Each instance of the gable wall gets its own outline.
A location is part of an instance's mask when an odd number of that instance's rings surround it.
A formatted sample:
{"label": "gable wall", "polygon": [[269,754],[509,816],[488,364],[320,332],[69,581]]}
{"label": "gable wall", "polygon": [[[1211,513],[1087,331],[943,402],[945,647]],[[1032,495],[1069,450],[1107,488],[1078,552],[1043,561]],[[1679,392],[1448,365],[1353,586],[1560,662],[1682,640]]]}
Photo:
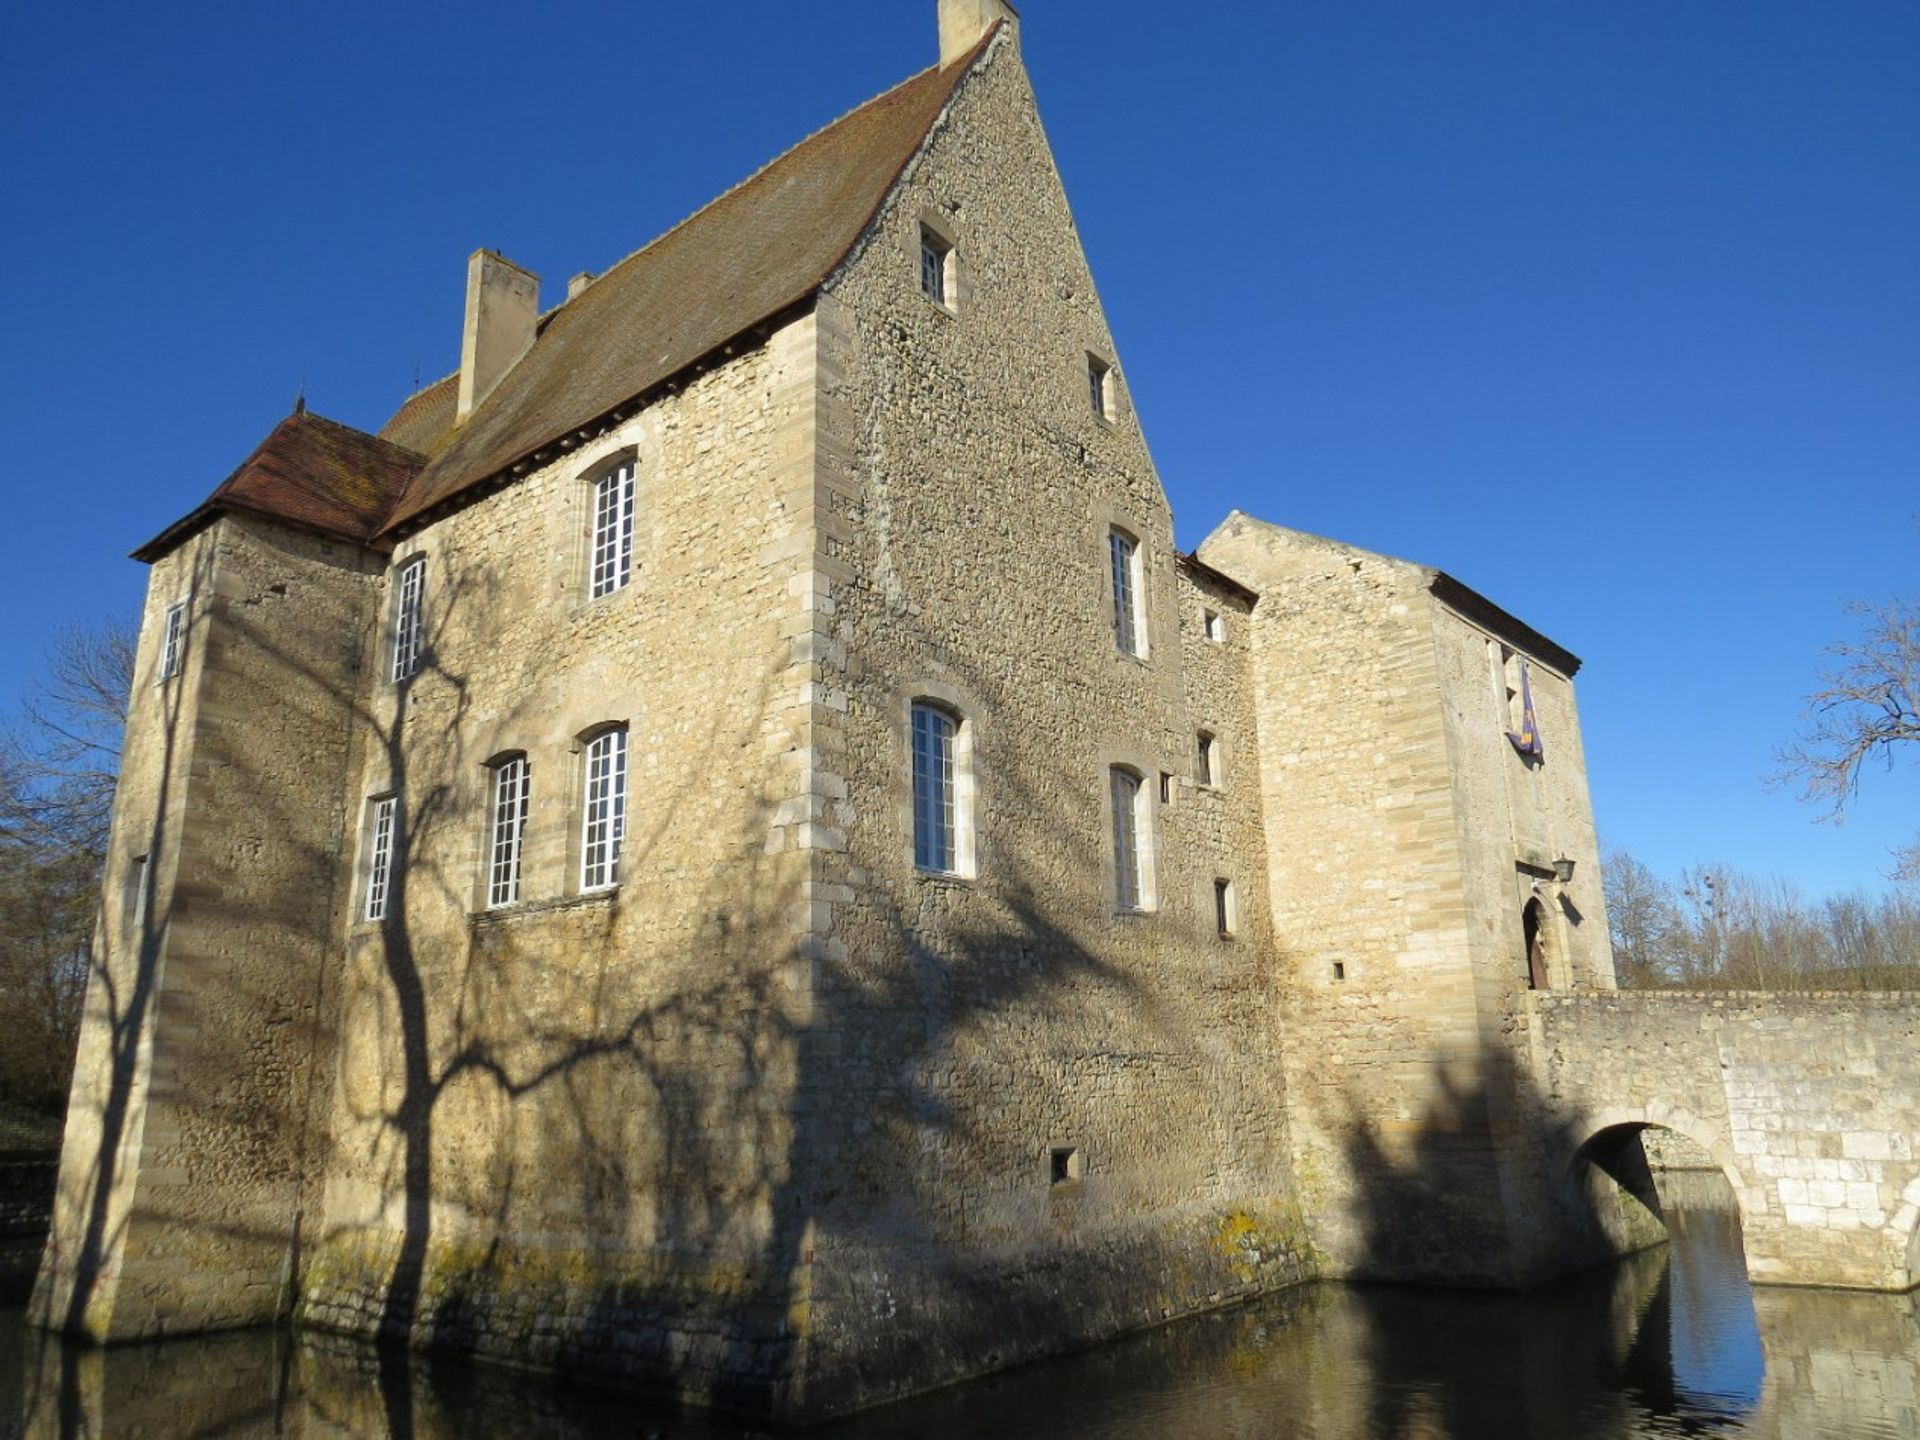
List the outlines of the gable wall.
{"label": "gable wall", "polygon": [[[822,466],[838,509],[827,524],[830,597],[845,658],[831,697],[845,711],[829,765],[845,794],[827,807],[839,853],[824,855],[811,1155],[819,1185],[812,1284],[813,1402],[863,1389],[870,1399],[1299,1277],[1279,1071],[1271,1059],[1267,920],[1263,894],[1244,613],[1232,615],[1229,646],[1195,650],[1196,592],[1175,567],[1170,513],[1124,392],[1113,424],[1092,413],[1084,355],[1115,355],[1013,42],[1004,35],[983,60],[868,239],[821,300]],[[913,867],[908,710],[921,694],[953,706],[973,731],[978,873],[962,880],[920,874]],[[1108,767],[1124,762],[1146,776],[1160,903],[1154,914],[1116,915],[1108,811]],[[1146,659],[1119,654],[1112,627],[1106,539],[1115,524],[1140,537],[1146,580]],[[921,218],[931,216],[957,245],[957,313],[919,293]],[[1193,785],[1195,729],[1216,723],[1231,759],[1225,788],[1205,795]],[[1215,937],[1212,883],[1220,875],[1239,885],[1240,934]],[[1050,1149],[1077,1147],[1084,1178],[1051,1185]],[[943,1317],[942,1357],[918,1348],[931,1315]],[[1171,775],[1171,804],[1157,803],[1160,773]]]}

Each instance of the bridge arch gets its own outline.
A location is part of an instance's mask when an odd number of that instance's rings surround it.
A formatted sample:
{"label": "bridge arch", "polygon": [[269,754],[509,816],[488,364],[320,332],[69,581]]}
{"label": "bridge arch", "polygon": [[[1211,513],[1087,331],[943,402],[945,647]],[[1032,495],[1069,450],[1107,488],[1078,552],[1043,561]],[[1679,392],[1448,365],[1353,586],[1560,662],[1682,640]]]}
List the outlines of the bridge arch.
{"label": "bridge arch", "polygon": [[[1600,1168],[1597,1157],[1611,1137],[1622,1137],[1649,1129],[1664,1129],[1688,1139],[1705,1152],[1729,1183],[1736,1201],[1743,1233],[1767,1210],[1766,1191],[1752,1187],[1724,1129],[1683,1107],[1653,1099],[1639,1104],[1605,1107],[1587,1112],[1572,1133],[1577,1138],[1567,1165],[1567,1180],[1574,1183],[1584,1182],[1587,1167]],[[1657,1216],[1657,1206],[1647,1206]],[[1636,1195],[1644,1204],[1647,1197]]]}

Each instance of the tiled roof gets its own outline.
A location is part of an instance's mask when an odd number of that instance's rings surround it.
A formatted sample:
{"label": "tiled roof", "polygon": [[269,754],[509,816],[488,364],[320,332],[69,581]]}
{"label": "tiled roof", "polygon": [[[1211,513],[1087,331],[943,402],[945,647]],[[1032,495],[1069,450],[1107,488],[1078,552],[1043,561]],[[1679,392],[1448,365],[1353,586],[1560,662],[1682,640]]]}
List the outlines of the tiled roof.
{"label": "tiled roof", "polygon": [[398,498],[426,463],[426,457],[402,446],[301,409],[286,418],[196,510],[133,553],[138,560],[153,561],[220,512],[238,509],[274,516],[337,537],[367,543],[375,539]]}
{"label": "tiled roof", "polygon": [[545,319],[535,343],[459,430],[451,432],[457,376],[421,390],[389,421],[382,434],[433,454],[395,508],[385,527],[391,531],[647,391],[740,335],[808,297],[854,247],[964,76],[993,37],[991,31],[973,51],[950,66],[926,70],[813,135],[643,249],[625,259]]}

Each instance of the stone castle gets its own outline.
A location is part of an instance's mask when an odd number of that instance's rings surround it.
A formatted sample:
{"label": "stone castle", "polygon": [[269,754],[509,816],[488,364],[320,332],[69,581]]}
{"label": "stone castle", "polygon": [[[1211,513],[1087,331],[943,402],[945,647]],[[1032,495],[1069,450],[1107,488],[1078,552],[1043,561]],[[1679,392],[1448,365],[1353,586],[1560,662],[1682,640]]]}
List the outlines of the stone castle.
{"label": "stone castle", "polygon": [[[459,371],[411,397],[375,436],[297,409],[203,504],[136,553],[152,567],[96,959],[65,1141],[59,1208],[33,1305],[40,1324],[109,1340],[280,1319],[621,1377],[690,1398],[796,1419],[822,1416],[1323,1275],[1524,1285],[1646,1240],[1629,1162],[1610,1166],[1625,1192],[1568,1169],[1594,1137],[1657,1121],[1694,1134],[1741,1186],[1757,1274],[1780,1177],[1748,1165],[1734,1098],[1635,1099],[1662,1076],[1595,1068],[1652,1032],[1614,982],[1568,652],[1446,574],[1235,514],[1183,555],[1039,120],[1010,10],[996,0],[939,0],[940,62],[827,127],[543,314],[537,278],[487,250],[471,257]],[[1869,1283],[1911,1284],[1900,1203],[1912,1166],[1886,1155],[1883,1228],[1849,1257]],[[1620,1043],[1582,1047],[1585,996]],[[1701,1045],[1743,1019],[1686,1017]]]}

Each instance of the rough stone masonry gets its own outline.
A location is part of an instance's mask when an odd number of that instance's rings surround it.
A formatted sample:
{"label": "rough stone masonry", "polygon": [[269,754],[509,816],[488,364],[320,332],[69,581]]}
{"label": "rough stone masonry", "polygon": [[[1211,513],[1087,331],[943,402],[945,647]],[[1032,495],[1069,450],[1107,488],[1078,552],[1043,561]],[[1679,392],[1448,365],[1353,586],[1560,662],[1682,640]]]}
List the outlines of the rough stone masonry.
{"label": "rough stone masonry", "polygon": [[110,1340],[278,1320],[611,1375],[689,1399],[800,1420],[839,1412],[1325,1275],[1522,1285],[1657,1237],[1626,1153],[1647,1124],[1685,1132],[1736,1178],[1758,1277],[1901,1288],[1915,1278],[1913,1006],[1898,999],[1616,996],[1569,653],[1445,573],[1236,515],[1183,555],[1040,121],[1011,11],[996,0],[941,0],[941,63],[852,112],[540,315],[535,277],[488,251],[472,257],[460,370],[411,397],[376,436],[297,410],[201,505],[138,552],[152,570],[56,1215],[33,1302],[39,1324]]}

